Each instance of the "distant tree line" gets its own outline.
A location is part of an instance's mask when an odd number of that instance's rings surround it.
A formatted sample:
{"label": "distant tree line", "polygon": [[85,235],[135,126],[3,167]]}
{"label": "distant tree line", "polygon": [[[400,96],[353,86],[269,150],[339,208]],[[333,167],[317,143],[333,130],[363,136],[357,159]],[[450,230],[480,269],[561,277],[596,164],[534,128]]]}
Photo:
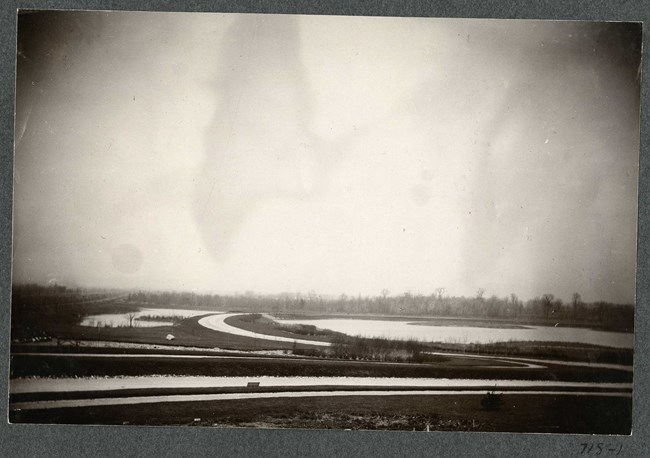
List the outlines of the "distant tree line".
{"label": "distant tree line", "polygon": [[12,289],[11,316],[11,334],[12,340],[19,340],[47,336],[57,329],[78,325],[84,316],[106,312],[127,312],[139,309],[131,305],[110,303],[112,298],[119,296],[119,292],[112,290],[69,288],[63,285],[13,284]]}
{"label": "distant tree line", "polygon": [[[342,314],[369,314],[402,316],[406,315],[469,319],[503,320],[523,323],[534,322],[585,325],[629,332],[633,330],[634,316],[634,306],[610,303],[602,301],[585,302],[577,292],[566,302],[549,293],[523,302],[515,293],[503,297],[493,296],[485,297],[485,289],[479,289],[473,297],[448,296],[444,288],[437,288],[431,295],[405,293],[392,296],[386,288],[376,296],[353,296],[325,297],[312,292],[305,294],[286,293],[273,295],[261,295],[250,292],[232,295],[202,294],[187,292],[153,291],[137,291],[126,294],[123,300],[110,304],[111,312],[118,308],[137,310],[137,306],[186,307],[209,311],[235,311],[284,313],[303,312]],[[12,286],[12,329],[18,325],[23,328],[45,321],[50,325],[56,323],[72,325],[87,314],[98,314],[103,307],[102,299],[118,296],[119,292],[114,290],[92,290],[54,285],[20,284]]]}
{"label": "distant tree line", "polygon": [[382,290],[379,296],[352,296],[342,295],[336,298],[321,296],[315,293],[295,294],[260,295],[250,292],[239,295],[216,295],[181,292],[133,292],[128,295],[128,301],[163,306],[188,306],[194,308],[223,311],[236,310],[257,312],[262,311],[285,313],[298,312],[430,316],[434,317],[512,320],[518,322],[547,321],[565,324],[579,324],[598,325],[623,331],[633,331],[634,305],[616,304],[600,301],[589,303],[582,301],[580,294],[574,293],[570,302],[565,302],[549,293],[526,301],[521,301],[515,293],[505,297],[493,295],[486,298],[484,289],[479,289],[473,298],[446,296],[444,288],[438,288],[432,295],[406,293],[394,296],[389,295],[388,290]]}
{"label": "distant tree line", "polygon": [[70,288],[63,285],[54,284],[45,286],[32,283],[27,284],[16,284],[12,286],[12,304],[17,305],[25,304],[34,305],[49,305],[53,304],[57,305],[70,304],[85,301],[99,300],[106,297],[108,292],[104,290],[95,290],[76,288]]}

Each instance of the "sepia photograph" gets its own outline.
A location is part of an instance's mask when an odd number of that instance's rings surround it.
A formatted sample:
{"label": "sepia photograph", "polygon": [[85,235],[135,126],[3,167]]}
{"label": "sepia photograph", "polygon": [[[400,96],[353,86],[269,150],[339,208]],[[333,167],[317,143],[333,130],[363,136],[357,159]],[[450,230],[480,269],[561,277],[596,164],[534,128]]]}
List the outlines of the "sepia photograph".
{"label": "sepia photograph", "polygon": [[217,428],[592,434],[629,436],[632,432],[639,174],[642,23],[638,22],[169,12],[19,10],[17,16],[8,418],[11,424],[186,426]]}

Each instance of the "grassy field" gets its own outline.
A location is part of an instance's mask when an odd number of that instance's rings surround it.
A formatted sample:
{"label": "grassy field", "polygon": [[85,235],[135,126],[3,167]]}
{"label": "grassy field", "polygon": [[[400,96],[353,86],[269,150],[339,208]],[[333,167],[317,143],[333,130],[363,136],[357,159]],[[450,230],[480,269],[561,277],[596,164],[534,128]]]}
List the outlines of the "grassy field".
{"label": "grassy field", "polygon": [[631,427],[631,399],[593,396],[504,394],[501,411],[486,411],[481,408],[481,395],[356,396],[258,399],[147,404],[20,411],[10,412],[10,422],[81,424],[185,425],[235,427],[300,428],[423,431],[429,425],[431,430],[605,434],[629,434]]}
{"label": "grassy field", "polygon": [[[85,340],[93,340],[165,345],[173,345],[208,348],[219,348],[237,350],[291,350],[295,346],[288,342],[278,342],[262,339],[256,339],[218,332],[204,327],[197,323],[201,316],[184,319],[174,326],[147,327],[88,327],[68,324],[51,326],[49,335],[70,342]],[[174,335],[174,341],[167,340],[168,333]],[[306,345],[298,344],[299,347],[310,348]]]}
{"label": "grassy field", "polygon": [[286,325],[268,318],[260,314],[243,314],[229,317],[224,322],[229,325],[246,330],[261,334],[273,336],[320,341],[331,341],[334,337],[344,335],[333,331],[324,329],[320,329],[312,325]]}
{"label": "grassy field", "polygon": [[[76,390],[68,392],[57,391],[10,393],[10,402],[27,402],[51,400],[79,400],[155,396],[201,395],[222,394],[261,393],[280,393],[339,392],[348,392],[357,394],[369,391],[405,391],[410,392],[426,390],[426,386],[401,385],[399,380],[389,386],[363,385],[329,385],[325,384],[277,386],[273,385],[252,387],[242,386],[210,387],[160,387],[138,388],[120,388],[96,390]],[[560,388],[552,387],[537,386],[511,387],[505,386],[499,388],[499,397],[505,394],[509,396],[517,394],[512,392],[556,391]],[[451,385],[432,388],[436,391],[479,391],[490,392],[494,390],[494,386],[486,383],[470,387],[459,387]],[[582,392],[585,388],[578,386],[561,387],[562,392]],[[592,388],[594,394],[611,392],[612,388],[604,387]],[[113,386],[120,386],[119,379]],[[255,381],[255,377],[250,377],[250,381]],[[463,396],[455,393],[454,396]]]}
{"label": "grassy field", "polygon": [[547,369],[523,369],[509,366],[499,361],[489,361],[450,356],[439,356],[437,362],[419,363],[398,363],[310,358],[241,356],[218,359],[149,358],[144,355],[125,359],[118,355],[99,358],[81,355],[50,354],[17,354],[11,355],[11,377],[86,377],[159,375],[214,376],[342,376],[463,378],[608,382],[632,382],[632,373],[626,371],[556,365],[549,365]]}

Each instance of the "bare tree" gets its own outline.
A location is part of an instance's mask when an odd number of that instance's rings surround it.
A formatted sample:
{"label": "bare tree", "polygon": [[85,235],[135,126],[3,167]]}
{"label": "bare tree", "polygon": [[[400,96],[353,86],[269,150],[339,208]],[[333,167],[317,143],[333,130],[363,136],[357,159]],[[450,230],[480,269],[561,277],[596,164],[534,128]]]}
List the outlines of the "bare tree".
{"label": "bare tree", "polygon": [[514,313],[515,316],[518,317],[520,316],[523,308],[523,304],[520,301],[518,297],[515,293],[511,293],[510,295],[510,299]]}
{"label": "bare tree", "polygon": [[545,318],[548,318],[553,307],[554,294],[544,294],[542,297],[542,303],[545,316]]}
{"label": "bare tree", "polygon": [[129,320],[129,328],[132,328],[136,317],[136,313],[135,312],[131,312],[127,314],[128,322]]}
{"label": "bare tree", "polygon": [[572,311],[573,317],[575,320],[578,316],[578,310],[581,303],[581,298],[580,294],[576,292],[577,293],[573,293],[572,298]]}
{"label": "bare tree", "polygon": [[486,289],[484,288],[480,288],[477,290],[476,297],[477,299],[482,300],[486,291]]}
{"label": "bare tree", "polygon": [[382,313],[388,313],[389,311],[389,302],[387,298],[387,297],[390,292],[388,289],[385,288],[381,290],[382,299],[379,304],[379,311]]}
{"label": "bare tree", "polygon": [[442,287],[440,287],[435,289],[435,293],[438,300],[441,300],[446,292],[446,288]]}

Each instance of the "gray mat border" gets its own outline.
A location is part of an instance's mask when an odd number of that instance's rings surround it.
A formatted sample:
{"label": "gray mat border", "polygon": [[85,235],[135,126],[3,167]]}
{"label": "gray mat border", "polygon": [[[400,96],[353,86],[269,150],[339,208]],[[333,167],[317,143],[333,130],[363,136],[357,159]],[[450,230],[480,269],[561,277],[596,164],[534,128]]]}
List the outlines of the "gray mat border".
{"label": "gray mat border", "polygon": [[649,73],[648,58],[643,59],[639,204],[639,225],[637,275],[637,299],[633,436],[601,436],[487,433],[425,433],[218,429],[206,428],[9,425],[6,418],[7,408],[9,348],[9,312],[11,257],[14,82],[16,12],[17,8],[172,11],[197,11],[392,16],[547,19],[635,21],[644,22],[644,50],[650,49],[647,23],[650,18],[650,3],[642,0],[610,1],[549,0],[536,2],[519,0],[459,1],[375,0],[361,1],[217,0],[149,0],[4,0],[0,9],[0,335],[0,455],[9,457],[28,456],[293,456],[454,456],[480,457],[497,456],[565,457],[581,456],[582,443],[612,443],[623,446],[620,456],[647,456],[650,446],[648,426],[649,408],[648,345],[649,321],[648,308],[650,271],[648,264],[650,217],[650,175],[648,113]]}

